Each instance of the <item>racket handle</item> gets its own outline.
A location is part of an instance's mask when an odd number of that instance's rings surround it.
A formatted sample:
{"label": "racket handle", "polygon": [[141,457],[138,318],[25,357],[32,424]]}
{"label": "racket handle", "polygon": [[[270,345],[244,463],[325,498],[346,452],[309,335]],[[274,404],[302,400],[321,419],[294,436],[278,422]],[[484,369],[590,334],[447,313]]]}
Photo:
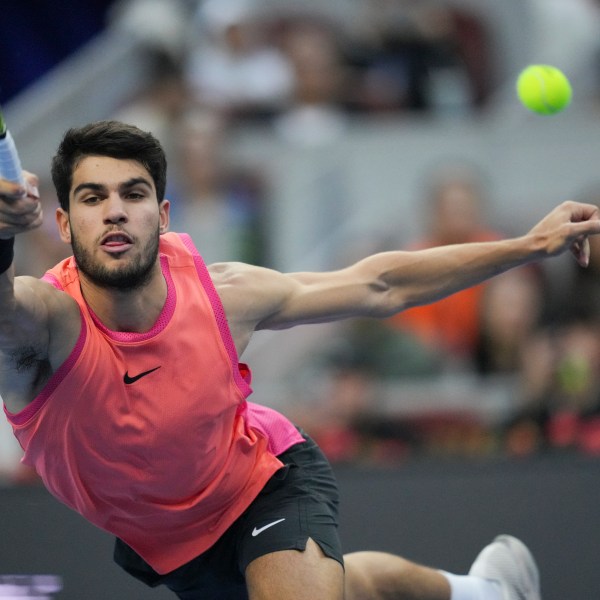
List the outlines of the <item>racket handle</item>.
{"label": "racket handle", "polygon": [[13,139],[8,129],[0,139],[0,177],[6,179],[15,183],[24,184],[24,180],[19,156]]}

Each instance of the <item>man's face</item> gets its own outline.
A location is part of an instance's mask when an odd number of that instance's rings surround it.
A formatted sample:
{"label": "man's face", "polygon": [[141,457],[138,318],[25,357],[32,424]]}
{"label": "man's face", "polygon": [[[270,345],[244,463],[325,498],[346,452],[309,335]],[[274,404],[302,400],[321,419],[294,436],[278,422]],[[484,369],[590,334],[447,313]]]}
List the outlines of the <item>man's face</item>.
{"label": "man's face", "polygon": [[74,256],[80,271],[90,282],[100,286],[123,290],[138,288],[148,283],[156,271],[159,235],[167,229],[169,206],[167,199],[158,204],[154,183],[149,173],[141,164],[133,160],[123,160],[100,156],[89,156],[82,159],[74,169],[68,213],[61,209],[57,209],[57,220],[62,240],[72,245]]}

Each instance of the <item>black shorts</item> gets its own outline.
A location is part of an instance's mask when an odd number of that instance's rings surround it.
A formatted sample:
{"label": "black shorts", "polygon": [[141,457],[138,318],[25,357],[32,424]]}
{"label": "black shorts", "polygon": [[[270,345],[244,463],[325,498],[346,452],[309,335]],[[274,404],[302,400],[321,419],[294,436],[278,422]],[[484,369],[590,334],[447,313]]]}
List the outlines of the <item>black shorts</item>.
{"label": "black shorts", "polygon": [[114,556],[115,562],[132,575],[152,587],[165,585],[182,599],[189,600],[200,598],[204,600],[247,600],[244,572],[249,563],[260,556],[277,551],[293,549],[304,551],[308,538],[312,538],[328,556],[343,564],[343,556],[338,531],[338,508],[339,498],[337,484],[328,461],[316,444],[303,432],[306,442],[295,445],[278,457],[285,465],[273,475],[261,492],[246,510],[210,549],[184,565],[165,575],[158,574],[134,551],[121,540],[116,540]]}

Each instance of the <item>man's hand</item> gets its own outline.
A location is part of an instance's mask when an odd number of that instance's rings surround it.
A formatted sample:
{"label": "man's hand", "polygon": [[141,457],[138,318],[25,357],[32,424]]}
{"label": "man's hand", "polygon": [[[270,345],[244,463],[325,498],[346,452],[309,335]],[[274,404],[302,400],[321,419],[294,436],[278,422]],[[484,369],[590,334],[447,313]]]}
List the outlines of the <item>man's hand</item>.
{"label": "man's hand", "polygon": [[567,201],[558,206],[530,230],[529,234],[538,237],[546,256],[557,256],[569,248],[579,264],[584,267],[589,266],[590,250],[588,236],[600,233],[600,210],[594,205]]}
{"label": "man's hand", "polygon": [[0,238],[7,239],[16,235],[39,227],[42,222],[42,208],[37,187],[39,178],[31,173],[24,171],[25,181],[25,186],[2,179],[0,179]]}

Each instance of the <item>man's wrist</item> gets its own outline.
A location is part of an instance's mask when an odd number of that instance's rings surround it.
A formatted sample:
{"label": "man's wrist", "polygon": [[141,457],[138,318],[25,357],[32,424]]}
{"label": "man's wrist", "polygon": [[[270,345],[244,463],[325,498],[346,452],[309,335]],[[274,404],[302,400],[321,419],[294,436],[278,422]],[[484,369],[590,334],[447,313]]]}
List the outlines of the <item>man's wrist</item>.
{"label": "man's wrist", "polygon": [[14,258],[14,236],[9,238],[5,239],[0,238],[0,274],[1,274],[8,270],[12,263]]}

